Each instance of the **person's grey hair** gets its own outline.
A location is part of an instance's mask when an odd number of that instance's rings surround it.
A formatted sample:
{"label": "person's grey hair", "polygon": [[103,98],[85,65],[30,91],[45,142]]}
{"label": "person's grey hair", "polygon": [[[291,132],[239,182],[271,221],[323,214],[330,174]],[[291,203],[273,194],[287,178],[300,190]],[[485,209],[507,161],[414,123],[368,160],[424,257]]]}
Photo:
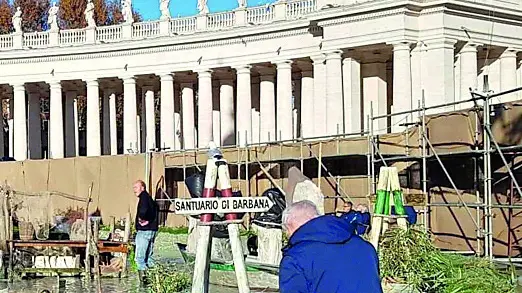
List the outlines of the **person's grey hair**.
{"label": "person's grey hair", "polygon": [[283,212],[282,217],[282,226],[284,230],[287,230],[289,222],[296,218],[296,215],[299,214],[299,217],[307,217],[308,219],[312,219],[320,215],[319,211],[316,205],[312,201],[308,200],[302,200],[288,205]]}

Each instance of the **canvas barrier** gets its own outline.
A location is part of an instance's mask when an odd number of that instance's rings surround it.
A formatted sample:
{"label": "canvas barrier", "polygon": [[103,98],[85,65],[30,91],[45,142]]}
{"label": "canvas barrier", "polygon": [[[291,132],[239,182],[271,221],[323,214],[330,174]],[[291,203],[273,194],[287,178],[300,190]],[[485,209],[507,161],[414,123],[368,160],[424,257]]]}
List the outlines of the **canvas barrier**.
{"label": "canvas barrier", "polygon": [[[136,197],[133,193],[132,186],[136,180],[141,179],[154,188],[165,188],[160,183],[159,187],[156,183],[164,180],[164,162],[162,154],[154,154],[150,160],[150,171],[146,172],[146,154],[136,155],[92,157],[82,157],[51,160],[45,160],[17,162],[2,162],[2,168],[0,168],[0,181],[16,191],[37,193],[48,192],[59,192],[87,199],[90,186],[92,185],[92,192],[90,208],[90,212],[99,211],[104,221],[108,221],[109,217],[123,218],[128,211],[134,216],[137,202]],[[50,205],[54,211],[65,210],[69,208],[83,207],[83,204],[65,200],[58,196],[52,196]]]}

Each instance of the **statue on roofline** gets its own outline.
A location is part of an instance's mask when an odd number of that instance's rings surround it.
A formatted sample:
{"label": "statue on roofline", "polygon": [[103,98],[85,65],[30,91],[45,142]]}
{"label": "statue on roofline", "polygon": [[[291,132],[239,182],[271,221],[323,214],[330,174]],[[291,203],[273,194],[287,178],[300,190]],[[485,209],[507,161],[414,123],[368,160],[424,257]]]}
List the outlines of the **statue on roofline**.
{"label": "statue on roofline", "polygon": [[59,11],[59,7],[56,4],[56,2],[53,2],[53,4],[49,10],[48,13],[49,13],[47,23],[49,26],[49,30],[51,31],[55,31],[59,30],[57,18],[57,15]]}
{"label": "statue on roofline", "polygon": [[88,0],[88,2],[85,11],[84,10],[85,19],[87,23],[87,27],[89,28],[96,27],[96,24],[94,18],[94,10],[95,8],[93,3],[92,0]]}
{"label": "statue on roofline", "polygon": [[16,34],[17,33],[21,33],[22,31],[22,12],[20,7],[17,7],[17,9],[12,18],[13,27]]}
{"label": "statue on roofline", "polygon": [[160,7],[161,15],[160,19],[163,20],[170,19],[171,17],[169,9],[169,6],[170,0],[160,0]]}

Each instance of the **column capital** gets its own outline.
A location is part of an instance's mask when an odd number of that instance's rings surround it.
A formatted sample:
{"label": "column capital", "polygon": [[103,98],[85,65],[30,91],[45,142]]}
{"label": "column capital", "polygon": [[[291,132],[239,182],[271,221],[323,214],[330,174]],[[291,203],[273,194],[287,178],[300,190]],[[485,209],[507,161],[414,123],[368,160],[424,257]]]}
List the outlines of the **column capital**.
{"label": "column capital", "polygon": [[427,40],[422,43],[426,46],[426,50],[437,49],[443,49],[441,48],[448,49],[454,49],[457,42],[457,40],[456,39],[446,38],[434,38],[436,39]]}
{"label": "column capital", "polygon": [[212,77],[213,70],[209,69],[201,69],[194,71],[198,74],[198,78],[208,78]]}
{"label": "column capital", "polygon": [[123,81],[124,84],[135,84],[136,82],[136,77],[132,75],[127,75],[129,76],[124,76],[120,77]]}
{"label": "column capital", "polygon": [[346,65],[350,63],[356,61],[354,62],[359,62],[356,58],[350,57],[346,57],[348,58],[344,58],[342,62],[343,62],[343,65]]}
{"label": "column capital", "polygon": [[283,60],[279,61],[275,61],[271,63],[277,66],[276,67],[277,70],[282,69],[291,69],[291,66],[293,62],[292,60]]}
{"label": "column capital", "polygon": [[175,74],[171,72],[160,72],[155,74],[160,77],[161,81],[173,81]]}
{"label": "column capital", "polygon": [[62,88],[62,85],[60,80],[49,80],[51,81],[47,81],[47,82],[51,88]]}
{"label": "column capital", "polygon": [[482,45],[482,44],[477,43],[473,42],[467,42],[462,48],[460,51],[460,53],[477,53],[478,49],[478,47]]}
{"label": "column capital", "polygon": [[11,83],[12,89],[13,87],[13,92],[20,91],[24,91],[25,93],[25,83],[23,82],[14,82],[16,83]]}
{"label": "column capital", "polygon": [[239,65],[241,66],[237,66],[233,67],[236,71],[237,74],[250,74],[251,72],[252,66],[250,65]]}
{"label": "column capital", "polygon": [[96,78],[86,78],[88,79],[84,79],[85,83],[86,83],[87,87],[94,86],[99,86],[99,80]]}
{"label": "column capital", "polygon": [[311,59],[314,64],[321,63],[323,63],[326,59],[325,55],[321,53],[320,53],[310,56]]}
{"label": "column capital", "polygon": [[507,47],[504,52],[501,54],[500,58],[516,58],[517,56],[518,50],[514,48],[510,47]]}
{"label": "column capital", "polygon": [[406,51],[404,50],[410,51],[411,49],[412,42],[405,41],[401,41],[399,42],[394,42],[390,43],[393,47],[393,51]]}
{"label": "column capital", "polygon": [[326,55],[325,60],[329,60],[336,59],[340,60],[343,52],[340,50],[332,50],[327,52],[326,51]]}

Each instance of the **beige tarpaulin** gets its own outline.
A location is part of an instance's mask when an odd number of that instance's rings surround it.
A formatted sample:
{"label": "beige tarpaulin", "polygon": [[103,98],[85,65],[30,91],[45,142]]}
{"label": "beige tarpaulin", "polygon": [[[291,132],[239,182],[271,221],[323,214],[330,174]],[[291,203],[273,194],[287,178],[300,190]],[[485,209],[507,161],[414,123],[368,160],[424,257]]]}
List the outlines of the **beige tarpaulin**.
{"label": "beige tarpaulin", "polygon": [[[0,171],[0,181],[7,184],[14,190],[30,192],[41,192],[48,191],[61,192],[85,198],[88,196],[89,186],[93,185],[92,195],[91,212],[98,209],[106,222],[111,215],[118,219],[125,216],[125,212],[129,211],[134,214],[137,200],[132,191],[132,183],[138,179],[154,183],[164,178],[164,167],[162,155],[153,155],[150,161],[150,178],[146,178],[146,154],[136,155],[92,157],[82,157],[53,160],[46,160],[15,162],[3,162]],[[71,207],[76,208],[77,203],[70,201],[65,201],[60,197],[54,197],[52,205],[56,211]],[[153,188],[157,184],[152,184]],[[154,195],[155,191],[150,192]]]}

